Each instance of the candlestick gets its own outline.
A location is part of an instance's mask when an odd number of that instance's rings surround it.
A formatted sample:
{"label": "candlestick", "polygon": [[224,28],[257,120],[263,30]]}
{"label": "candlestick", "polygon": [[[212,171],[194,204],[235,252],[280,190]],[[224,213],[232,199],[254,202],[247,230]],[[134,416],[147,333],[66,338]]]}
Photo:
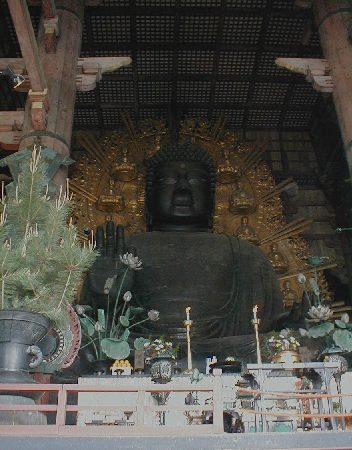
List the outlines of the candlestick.
{"label": "candlestick", "polygon": [[258,309],[258,305],[255,305],[253,308],[253,316],[252,323],[254,327],[256,340],[257,363],[258,364],[262,364],[261,353],[260,349],[259,334],[259,328],[260,320],[257,315]]}
{"label": "candlestick", "polygon": [[186,310],[186,319],[184,323],[186,327],[187,341],[187,372],[191,372],[192,370],[192,363],[191,346],[190,333],[190,329],[192,325],[192,321],[190,319],[190,313],[191,307],[187,307]]}

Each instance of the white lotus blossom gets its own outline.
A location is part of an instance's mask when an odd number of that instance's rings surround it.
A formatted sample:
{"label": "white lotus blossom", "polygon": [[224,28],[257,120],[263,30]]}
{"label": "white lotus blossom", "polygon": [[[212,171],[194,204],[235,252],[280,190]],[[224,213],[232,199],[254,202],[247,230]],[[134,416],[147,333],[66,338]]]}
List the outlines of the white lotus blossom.
{"label": "white lotus blossom", "polygon": [[123,296],[123,300],[126,302],[129,302],[132,298],[132,293],[130,291],[126,291]]}
{"label": "white lotus blossom", "polygon": [[341,320],[341,321],[345,323],[349,323],[349,317],[348,313],[344,313],[343,315],[342,313]]}
{"label": "white lotus blossom", "polygon": [[148,316],[149,320],[154,321],[160,320],[159,319],[160,315],[159,311],[155,310],[149,310],[148,312]]}
{"label": "white lotus blossom", "polygon": [[85,312],[85,308],[81,305],[76,305],[75,307],[77,314],[81,315]]}
{"label": "white lotus blossom", "polygon": [[312,306],[309,310],[307,315],[312,319],[310,320],[314,322],[327,321],[331,319],[333,315],[333,313],[328,306],[320,305],[316,306]]}
{"label": "white lotus blossom", "polygon": [[304,274],[303,273],[299,273],[301,274],[298,274],[297,279],[298,283],[303,284],[301,285],[305,284],[306,280],[306,278]]}
{"label": "white lotus blossom", "polygon": [[142,262],[136,255],[135,257],[132,253],[128,253],[128,252],[121,256],[120,254],[120,259],[122,263],[129,267],[130,269],[135,270],[141,270],[142,268]]}

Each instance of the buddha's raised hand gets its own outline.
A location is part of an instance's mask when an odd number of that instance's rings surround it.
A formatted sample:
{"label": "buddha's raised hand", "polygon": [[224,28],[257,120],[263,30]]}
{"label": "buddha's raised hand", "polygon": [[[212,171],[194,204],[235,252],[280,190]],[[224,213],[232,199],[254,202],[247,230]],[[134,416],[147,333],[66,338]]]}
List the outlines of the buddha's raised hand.
{"label": "buddha's raised hand", "polygon": [[[133,282],[133,271],[129,271],[125,277],[126,265],[122,262],[120,257],[126,253],[126,247],[124,235],[124,228],[121,224],[115,227],[114,222],[110,221],[104,226],[98,226],[96,233],[96,247],[99,255],[95,262],[89,271],[84,285],[82,291],[80,304],[89,304],[96,308],[106,308],[108,300],[112,304],[117,300],[117,296],[123,277],[123,285],[120,294],[121,297],[127,290],[131,290]],[[135,249],[129,249],[128,252],[135,254]]]}

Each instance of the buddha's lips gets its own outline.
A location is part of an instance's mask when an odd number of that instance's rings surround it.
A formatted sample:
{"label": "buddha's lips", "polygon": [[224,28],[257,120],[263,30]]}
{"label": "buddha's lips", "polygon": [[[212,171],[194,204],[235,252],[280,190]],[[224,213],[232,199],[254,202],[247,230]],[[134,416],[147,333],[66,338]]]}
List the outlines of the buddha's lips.
{"label": "buddha's lips", "polygon": [[173,195],[172,204],[172,206],[191,207],[193,206],[193,198],[191,193],[187,192],[182,192],[184,193],[177,193]]}

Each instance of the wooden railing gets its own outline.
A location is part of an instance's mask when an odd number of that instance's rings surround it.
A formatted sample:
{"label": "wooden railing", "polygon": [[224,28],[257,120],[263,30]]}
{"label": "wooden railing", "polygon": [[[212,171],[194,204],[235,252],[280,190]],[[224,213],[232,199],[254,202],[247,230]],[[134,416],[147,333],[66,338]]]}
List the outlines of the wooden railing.
{"label": "wooden railing", "polygon": [[[68,384],[0,384],[0,390],[1,394],[21,393],[29,395],[47,393],[41,398],[50,398],[49,403],[43,404],[0,404],[0,414],[8,410],[10,424],[0,425],[0,435],[58,435],[103,436],[126,435],[147,435],[180,434],[185,435],[223,433],[223,409],[221,373],[214,375],[208,383],[202,383],[200,387],[190,382],[180,384],[174,383],[169,388],[167,384],[160,385],[141,381],[138,386],[124,386],[122,382],[115,386],[82,385]],[[145,423],[146,414],[152,414],[164,411],[184,413],[198,411],[200,415],[209,412],[213,414],[213,423],[194,426],[189,425],[179,426],[150,426]],[[207,392],[212,399],[212,405],[168,405],[153,406],[145,404],[147,394],[153,392]],[[77,424],[77,414],[98,409],[100,411],[127,411],[135,414],[136,419],[132,426],[116,425],[83,426]],[[135,405],[107,405],[101,404],[79,405],[77,400],[79,393],[137,393],[137,401]],[[34,411],[43,413],[48,419],[48,425],[24,425],[12,424],[11,414],[18,411]],[[68,413],[75,418],[68,420]]]}

